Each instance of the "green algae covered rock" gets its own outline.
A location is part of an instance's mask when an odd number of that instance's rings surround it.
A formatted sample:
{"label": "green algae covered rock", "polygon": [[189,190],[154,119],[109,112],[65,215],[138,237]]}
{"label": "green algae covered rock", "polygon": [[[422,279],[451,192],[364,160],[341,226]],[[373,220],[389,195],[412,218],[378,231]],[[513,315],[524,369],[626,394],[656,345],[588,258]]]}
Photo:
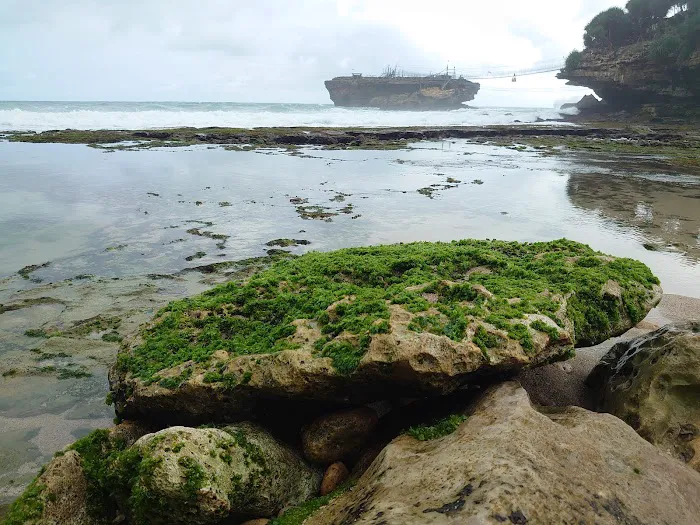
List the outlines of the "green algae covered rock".
{"label": "green algae covered rock", "polygon": [[306,465],[294,451],[277,441],[263,429],[251,423],[241,423],[221,428],[172,427],[142,437],[132,444],[114,431],[102,430],[95,431],[56,456],[11,508],[5,522],[9,525],[30,524],[40,525],[59,524],[87,525],[123,522],[136,525],[157,524],[214,524],[230,518],[239,521],[252,516],[275,516],[284,508],[300,504],[318,494],[322,474]]}
{"label": "green algae covered rock", "polygon": [[449,243],[419,243],[347,249],[326,253],[313,253],[281,262],[243,282],[231,282],[196,297],[174,302],[164,308],[136,339],[127,343],[110,378],[118,413],[129,418],[156,417],[171,421],[236,420],[271,400],[361,402],[391,395],[440,395],[483,378],[570,357],[574,347],[595,344],[622,333],[639,322],[661,297],[658,282],[646,266],[636,261],[606,256],[584,245],[566,240],[527,244],[512,242],[466,240]]}

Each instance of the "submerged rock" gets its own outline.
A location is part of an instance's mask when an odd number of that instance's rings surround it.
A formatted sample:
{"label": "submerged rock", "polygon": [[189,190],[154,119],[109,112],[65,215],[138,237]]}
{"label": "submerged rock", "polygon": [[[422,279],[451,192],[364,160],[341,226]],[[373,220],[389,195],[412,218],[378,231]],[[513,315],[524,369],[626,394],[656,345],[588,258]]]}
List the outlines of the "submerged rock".
{"label": "submerged rock", "polygon": [[345,523],[460,524],[536,523],[657,524],[694,524],[700,514],[700,474],[664,454],[642,439],[622,421],[608,414],[597,414],[575,407],[542,413],[532,406],[525,391],[516,383],[507,383],[488,391],[470,415],[453,433],[431,441],[419,441],[406,435],[397,438],[383,451],[353,489],[339,496],[308,519],[304,525],[328,525]]}
{"label": "submerged rock", "polygon": [[598,408],[611,413],[626,421],[644,438],[700,471],[700,321],[668,325],[651,333],[630,341],[619,343],[610,350],[592,372],[587,381],[592,390],[599,393]]}
{"label": "submerged rock", "polygon": [[449,243],[426,243],[346,249],[328,253],[313,253],[282,262],[242,283],[232,282],[193,298],[171,303],[122,352],[110,379],[118,414],[130,419],[155,418],[170,424],[244,419],[256,410],[258,416],[284,403],[361,403],[391,397],[447,394],[466,384],[482,384],[490,378],[572,356],[574,345],[587,346],[620,334],[639,322],[661,297],[658,282],[646,266],[633,260],[612,258],[569,240],[527,244],[511,242],[467,240]]}

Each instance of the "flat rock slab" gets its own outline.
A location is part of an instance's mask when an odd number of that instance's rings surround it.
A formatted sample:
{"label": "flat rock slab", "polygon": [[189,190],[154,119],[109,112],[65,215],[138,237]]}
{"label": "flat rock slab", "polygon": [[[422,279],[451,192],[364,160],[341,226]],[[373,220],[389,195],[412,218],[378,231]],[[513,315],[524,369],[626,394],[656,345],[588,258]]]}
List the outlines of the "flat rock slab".
{"label": "flat rock slab", "polygon": [[571,357],[574,347],[595,344],[626,331],[640,321],[661,298],[658,280],[639,262],[607,256],[569,240],[527,244],[511,242],[466,240],[449,243],[426,243],[346,249],[327,253],[313,253],[281,262],[243,282],[231,282],[196,297],[172,303],[126,345],[110,378],[118,413],[127,418],[158,418],[168,423],[239,419],[282,401],[354,404],[390,397],[444,395],[466,384],[480,384],[492,378]]}
{"label": "flat rock slab", "polygon": [[399,437],[386,447],[353,488],[322,508],[304,523],[310,525],[401,523],[408,525],[429,523],[478,525],[510,523],[515,524],[629,524],[694,525],[700,513],[700,474],[660,451],[642,439],[626,424],[614,416],[594,413],[575,407],[542,413],[532,406],[526,393],[517,383],[511,381],[487,392],[466,421],[453,433],[439,439],[421,442],[407,435]]}

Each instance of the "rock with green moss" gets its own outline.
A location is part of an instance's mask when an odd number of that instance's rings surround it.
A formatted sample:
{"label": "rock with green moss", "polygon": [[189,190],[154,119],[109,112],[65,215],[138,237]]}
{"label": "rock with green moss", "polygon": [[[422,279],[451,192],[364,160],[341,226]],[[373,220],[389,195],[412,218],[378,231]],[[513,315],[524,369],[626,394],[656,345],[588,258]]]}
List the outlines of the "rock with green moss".
{"label": "rock with green moss", "polygon": [[232,282],[192,298],[171,303],[134,339],[126,343],[110,378],[118,413],[127,418],[157,417],[167,421],[200,422],[240,419],[250,412],[285,402],[315,402],[360,403],[390,396],[442,395],[494,375],[505,375],[572,356],[574,347],[592,345],[620,334],[640,322],[661,297],[659,283],[647,267],[638,261],[607,256],[579,243],[566,240],[537,243],[466,240],[447,243],[419,243],[346,249],[327,253],[310,253],[295,259],[282,261],[242,282]]}
{"label": "rock with green moss", "polygon": [[168,523],[198,524],[215,523],[232,514],[238,516],[275,516],[285,507],[298,504],[315,495],[320,488],[321,474],[308,466],[290,449],[282,445],[260,427],[249,423],[242,423],[218,429],[214,428],[197,429],[185,427],[174,427],[142,437],[134,446],[156,464],[148,479],[142,478],[132,492],[132,498],[142,490],[150,504],[143,511],[144,523],[154,523],[164,512],[168,517]]}
{"label": "rock with green moss", "polygon": [[275,516],[284,508],[301,504],[318,494],[322,474],[306,465],[294,451],[277,441],[263,429],[250,423],[240,423],[222,428],[205,428],[173,427],[143,436],[131,445],[132,429],[95,431],[56,456],[11,508],[5,522],[9,525],[29,524],[44,525],[54,524],[87,525],[127,521],[134,525],[157,524],[215,524],[227,519],[241,520],[246,517]]}
{"label": "rock with green moss", "polygon": [[78,453],[72,450],[64,453],[59,453],[46,467],[37,479],[33,481],[25,491],[10,507],[7,515],[2,523],[6,525],[97,525],[100,521],[91,516],[88,510],[88,491],[86,478],[81,467],[81,459]]}

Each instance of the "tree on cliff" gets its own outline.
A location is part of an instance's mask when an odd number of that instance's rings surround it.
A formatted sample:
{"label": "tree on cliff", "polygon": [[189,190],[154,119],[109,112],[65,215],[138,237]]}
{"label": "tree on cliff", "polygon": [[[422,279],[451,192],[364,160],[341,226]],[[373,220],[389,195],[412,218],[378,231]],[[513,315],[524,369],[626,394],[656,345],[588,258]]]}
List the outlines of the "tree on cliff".
{"label": "tree on cliff", "polygon": [[625,11],[620,8],[614,7],[602,12],[595,16],[585,28],[584,43],[586,47],[617,47],[628,42],[635,32],[631,19]]}

